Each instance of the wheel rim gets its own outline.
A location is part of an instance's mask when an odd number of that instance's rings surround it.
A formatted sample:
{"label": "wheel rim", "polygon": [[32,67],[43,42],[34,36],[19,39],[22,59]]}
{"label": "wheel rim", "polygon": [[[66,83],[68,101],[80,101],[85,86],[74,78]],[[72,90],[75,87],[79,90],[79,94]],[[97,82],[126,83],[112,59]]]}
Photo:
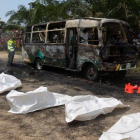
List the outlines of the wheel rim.
{"label": "wheel rim", "polygon": [[95,73],[93,68],[91,68],[87,71],[87,75],[89,79],[93,79],[94,77],[94,75]]}
{"label": "wheel rim", "polygon": [[42,61],[41,60],[37,60],[36,66],[37,64],[37,69],[41,70],[42,68]]}

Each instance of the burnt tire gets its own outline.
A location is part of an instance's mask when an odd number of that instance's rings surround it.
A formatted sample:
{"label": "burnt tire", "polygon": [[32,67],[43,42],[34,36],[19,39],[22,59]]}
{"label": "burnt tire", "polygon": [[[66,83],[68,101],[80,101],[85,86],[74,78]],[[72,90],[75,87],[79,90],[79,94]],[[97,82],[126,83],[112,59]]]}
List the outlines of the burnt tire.
{"label": "burnt tire", "polygon": [[89,80],[94,81],[98,80],[99,78],[99,73],[97,69],[94,65],[90,64],[91,65],[86,65],[84,68],[84,77]]}
{"label": "burnt tire", "polygon": [[120,70],[122,71],[118,71],[114,73],[113,74],[113,78],[117,80],[121,80],[125,77],[127,72],[125,71],[127,70]]}
{"label": "burnt tire", "polygon": [[41,70],[43,69],[43,64],[42,60],[38,58],[35,62],[35,65],[36,69]]}

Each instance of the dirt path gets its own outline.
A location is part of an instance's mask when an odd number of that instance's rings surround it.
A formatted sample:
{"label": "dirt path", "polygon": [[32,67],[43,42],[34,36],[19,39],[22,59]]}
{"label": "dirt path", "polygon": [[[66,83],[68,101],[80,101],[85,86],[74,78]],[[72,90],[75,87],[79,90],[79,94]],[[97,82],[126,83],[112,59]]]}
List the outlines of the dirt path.
{"label": "dirt path", "polygon": [[[75,121],[71,124],[67,124],[65,120],[65,108],[64,106],[42,110],[31,113],[24,115],[20,115],[12,114],[7,112],[10,108],[7,102],[5,97],[7,93],[1,94],[0,97],[0,139],[3,140],[9,139],[7,140],[98,140],[102,133],[102,132],[106,131],[117,121],[118,121],[121,116],[132,113],[136,113],[140,111],[139,107],[140,103],[140,95],[136,94],[136,93],[132,95],[124,93],[123,90],[125,83],[131,82],[132,84],[136,84],[140,85],[140,77],[138,73],[136,74],[127,75],[121,82],[117,82],[104,78],[98,82],[94,82],[88,81],[83,79],[79,73],[74,72],[66,71],[62,69],[46,67],[43,71],[39,71],[35,69],[29,65],[23,63],[20,55],[15,55],[14,63],[13,67],[14,75],[22,81],[23,87],[17,90],[20,91],[27,92],[27,91],[36,89],[40,86],[47,86],[50,91],[70,95],[72,96],[77,95],[95,95],[99,97],[114,97],[122,101],[123,103],[131,105],[131,108],[119,109],[114,110],[111,114],[106,115],[102,115],[93,120],[81,122]],[[0,52],[0,73],[6,69],[7,56],[6,52]]]}

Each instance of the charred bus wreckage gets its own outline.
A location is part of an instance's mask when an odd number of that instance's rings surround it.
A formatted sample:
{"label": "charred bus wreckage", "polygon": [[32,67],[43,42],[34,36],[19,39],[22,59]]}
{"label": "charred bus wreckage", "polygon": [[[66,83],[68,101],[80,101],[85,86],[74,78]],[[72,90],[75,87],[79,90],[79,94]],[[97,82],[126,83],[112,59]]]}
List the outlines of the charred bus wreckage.
{"label": "charred bus wreckage", "polygon": [[129,24],[123,21],[115,19],[97,18],[84,18],[80,19],[74,19],[70,20],[62,21],[49,22],[44,24],[39,24],[28,26],[26,27],[24,37],[22,52],[22,56],[24,60],[30,63],[34,63],[37,69],[42,69],[44,65],[54,66],[77,71],[83,71],[86,78],[90,80],[95,80],[99,77],[99,73],[102,72],[115,73],[118,77],[123,78],[125,75],[127,70],[131,69],[136,67],[137,57],[138,59],[138,53],[135,47],[131,43],[129,32]]}

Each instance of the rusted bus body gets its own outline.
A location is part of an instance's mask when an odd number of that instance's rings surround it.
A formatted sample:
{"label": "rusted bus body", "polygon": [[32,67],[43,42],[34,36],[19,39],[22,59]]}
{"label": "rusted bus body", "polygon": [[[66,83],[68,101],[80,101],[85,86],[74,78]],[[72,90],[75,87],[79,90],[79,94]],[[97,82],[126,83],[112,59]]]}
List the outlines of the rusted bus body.
{"label": "rusted bus body", "polygon": [[[47,35],[47,28],[48,24],[38,24],[40,25],[36,25],[30,26],[31,30],[30,32],[26,32],[28,27],[27,26],[24,38],[24,43],[22,51],[22,56],[24,60],[30,63],[35,63],[36,59],[41,59],[43,63],[43,64],[47,64],[47,65],[63,67],[65,68],[66,63],[65,58],[65,43],[50,43],[46,41]],[[33,39],[33,33],[45,33],[44,40],[45,38],[44,42],[38,41],[34,42]],[[43,31],[33,31],[33,28],[37,26],[38,27],[45,27],[45,30]],[[26,39],[27,33],[31,34],[30,35],[30,37],[29,42],[26,42]]]}
{"label": "rusted bus body", "polygon": [[[60,45],[59,44],[59,49],[57,49],[58,46],[54,45],[49,45],[43,44],[45,45],[39,44],[38,45],[32,44],[32,46],[29,45],[25,45],[25,47],[23,47],[22,54],[23,59],[24,57],[24,61],[26,61],[30,63],[35,63],[36,59],[40,58],[43,62],[45,64],[52,66],[56,66],[65,68],[66,63],[65,58],[65,45]],[[53,46],[53,50],[52,48]]]}
{"label": "rusted bus body", "polygon": [[[95,71],[118,71],[131,69],[136,67],[136,63],[138,54],[134,47],[129,43],[128,38],[126,31],[128,33],[129,24],[123,21],[112,19],[90,18],[85,18],[81,19],[77,19],[69,20],[65,21],[51,22],[44,24],[40,24],[29,26],[26,29],[24,37],[24,42],[23,47],[22,56],[24,60],[31,63],[36,63],[40,58],[41,62],[37,63],[38,69],[42,69],[42,65],[47,65],[65,68],[65,69],[69,69],[79,71],[85,70],[87,66],[92,65],[94,66],[94,69],[90,69],[89,72],[94,70]],[[120,41],[116,40],[117,37],[117,31],[119,31],[118,35],[120,35]],[[116,38],[113,40],[110,35],[116,36]],[[114,41],[115,39],[115,43],[111,43],[111,41]],[[109,39],[110,37],[112,40],[110,41]]]}

